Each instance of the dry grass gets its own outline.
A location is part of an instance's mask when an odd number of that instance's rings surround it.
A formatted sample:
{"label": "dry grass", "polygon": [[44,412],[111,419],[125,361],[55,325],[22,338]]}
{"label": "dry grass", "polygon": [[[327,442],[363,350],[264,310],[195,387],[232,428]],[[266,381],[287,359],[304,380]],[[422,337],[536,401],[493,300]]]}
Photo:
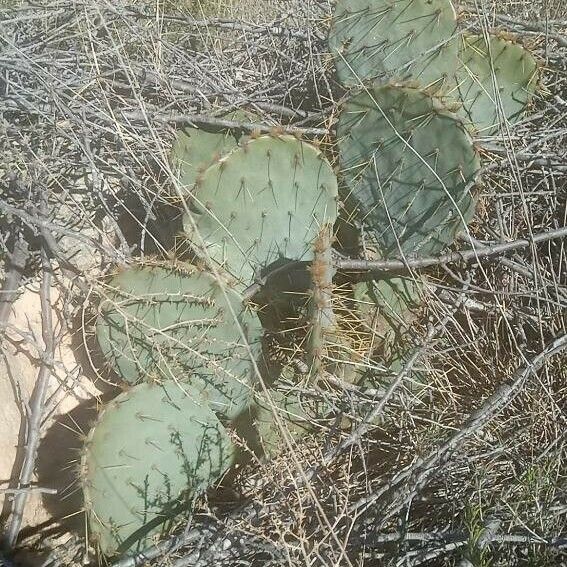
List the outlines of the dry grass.
{"label": "dry grass", "polygon": [[[567,495],[566,442],[567,363],[564,355],[550,356],[530,372],[531,365],[552,342],[566,333],[566,243],[554,240],[485,262],[427,269],[428,298],[405,333],[405,346],[421,353],[414,366],[425,379],[417,388],[406,379],[384,397],[390,378],[377,393],[334,384],[306,390],[306,396],[322,396],[350,420],[350,430],[339,429],[339,421],[320,425],[318,432],[267,463],[254,460],[240,468],[229,486],[204,500],[188,531],[193,542],[155,557],[155,565],[221,565],[548,566],[567,564]],[[331,4],[324,0],[298,3],[263,2],[83,1],[54,0],[36,5],[0,4],[0,119],[0,215],[9,212],[16,220],[0,239],[0,245],[9,253],[19,232],[36,243],[41,222],[57,239],[93,230],[112,232],[114,245],[89,242],[103,258],[102,276],[116,262],[168,257],[176,235],[175,212],[166,196],[175,179],[167,157],[176,128],[190,116],[221,117],[234,108],[252,109],[267,127],[281,123],[296,128],[330,128],[340,102],[323,36]],[[557,40],[567,32],[563,2],[506,1],[468,2],[461,16],[471,29],[506,27],[534,50],[544,66],[541,88],[527,119],[503,135],[481,141],[486,166],[477,214],[469,230],[475,239],[492,243],[520,238],[567,225],[567,45]],[[52,249],[58,284],[68,298],[67,313],[80,314],[85,290],[98,283],[63,262]],[[373,340],[370,330],[354,318],[346,302],[341,324],[362,358]],[[20,542],[22,548],[39,549],[53,545],[41,531]],[[47,191],[50,209],[42,216],[31,205]],[[330,160],[335,160],[332,133],[322,136]],[[511,390],[493,407],[486,401],[512,383]],[[54,214],[64,204],[73,210],[73,222]],[[75,562],[56,550],[51,565]],[[84,555],[83,534],[78,534],[73,553]],[[369,427],[363,419],[371,411],[377,415]],[[38,277],[31,262],[25,277]],[[178,259],[187,258],[182,244],[177,250]]]}

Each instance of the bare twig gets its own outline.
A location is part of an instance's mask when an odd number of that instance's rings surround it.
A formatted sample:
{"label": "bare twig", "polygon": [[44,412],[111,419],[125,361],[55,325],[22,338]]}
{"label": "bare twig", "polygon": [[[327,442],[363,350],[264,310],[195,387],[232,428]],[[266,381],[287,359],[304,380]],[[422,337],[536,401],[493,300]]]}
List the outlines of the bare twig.
{"label": "bare twig", "polygon": [[232,130],[241,130],[247,132],[253,132],[287,134],[307,136],[323,136],[328,135],[329,131],[324,128],[316,128],[312,127],[306,128],[291,126],[289,125],[277,127],[260,123],[229,120],[203,115],[195,115],[175,113],[149,113],[134,111],[122,112],[123,117],[126,121],[139,122],[158,121],[182,126],[186,125],[197,128],[202,127],[210,127]]}
{"label": "bare twig", "polygon": [[508,252],[528,247],[532,245],[566,237],[567,233],[567,226],[534,235],[532,239],[519,239],[508,243],[496,244],[479,248],[446,254],[439,257],[430,257],[404,261],[400,260],[389,260],[377,261],[361,260],[339,259],[335,260],[335,268],[342,270],[349,270],[365,272],[391,272],[425,268],[433,266],[452,263],[469,262],[501,255]]}
{"label": "bare twig", "polygon": [[[49,380],[53,367],[55,347],[51,300],[51,267],[46,250],[42,248],[42,264],[43,274],[40,295],[42,314],[42,334],[44,345],[41,364],[36,383],[29,406],[29,412],[27,419],[25,454],[18,484],[19,489],[29,488],[35,465],[38,447],[41,437],[40,427],[44,416],[44,406],[46,399]],[[15,494],[11,514],[5,535],[5,544],[8,549],[13,549],[16,544],[22,523],[24,510],[29,493],[26,489]]]}
{"label": "bare twig", "polygon": [[22,493],[26,493],[30,494],[35,493],[45,494],[49,494],[53,495],[58,493],[58,489],[54,489],[32,486],[26,488],[10,489],[0,489],[0,494],[17,495]]}

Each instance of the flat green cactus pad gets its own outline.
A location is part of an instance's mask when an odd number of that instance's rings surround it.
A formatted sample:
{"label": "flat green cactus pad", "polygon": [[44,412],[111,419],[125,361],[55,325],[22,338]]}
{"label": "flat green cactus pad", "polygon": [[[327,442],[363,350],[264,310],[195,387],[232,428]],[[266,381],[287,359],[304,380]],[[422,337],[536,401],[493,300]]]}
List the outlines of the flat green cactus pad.
{"label": "flat green cactus pad", "polygon": [[213,275],[190,268],[181,271],[159,267],[142,266],[129,269],[113,277],[106,286],[106,298],[101,304],[96,327],[96,335],[103,354],[122,379],[130,383],[171,379],[190,384],[209,400],[214,410],[231,419],[247,404],[254,379],[253,358],[260,356],[262,329],[257,316],[243,308],[240,296],[233,290],[221,287]]}
{"label": "flat green cactus pad", "polygon": [[173,146],[171,159],[173,166],[179,169],[181,185],[188,191],[192,188],[199,175],[203,173],[215,160],[228,153],[239,144],[234,134],[222,132],[209,132],[196,128],[186,128],[179,131]]}
{"label": "flat green cactus pad", "polygon": [[499,130],[504,121],[514,122],[518,120],[532,98],[536,88],[538,76],[538,65],[532,54],[520,45],[491,35],[488,44],[484,37],[464,35],[460,52],[461,65],[457,74],[458,92],[463,105],[460,113],[471,125],[475,132],[480,135],[491,135]]}
{"label": "flat green cactus pad", "polygon": [[474,211],[474,200],[470,191],[480,167],[479,159],[469,135],[458,117],[446,110],[440,102],[423,91],[403,86],[388,85],[359,94],[348,101],[340,117],[338,126],[339,148],[342,172],[367,232],[381,258],[434,255],[453,241],[456,234],[470,219]]}
{"label": "flat green cactus pad", "polygon": [[[330,412],[329,406],[320,401],[308,398],[295,391],[280,391],[276,389],[269,392],[270,400],[263,394],[259,393],[255,394],[255,424],[261,446],[266,456],[273,457],[288,448],[284,435],[293,443],[298,442],[303,436],[316,430],[318,425]],[[275,419],[274,412],[278,414],[280,423]]]}
{"label": "flat green cactus pad", "polygon": [[338,0],[332,22],[329,38],[329,47],[335,58],[338,77],[345,86],[355,86],[365,82],[384,83],[391,79],[399,81],[416,80],[424,87],[442,87],[447,80],[451,79],[456,69],[458,45],[456,33],[456,15],[450,0]]}
{"label": "flat green cactus pad", "polygon": [[416,318],[416,312],[422,302],[422,289],[419,281],[411,278],[401,277],[394,277],[359,283],[354,286],[354,297],[356,309],[373,337],[373,348],[389,356],[389,352],[400,342]]}
{"label": "flat green cactus pad", "polygon": [[[208,131],[201,128],[187,127],[178,131],[171,152],[171,161],[173,168],[179,172],[179,179],[182,189],[182,193],[185,197],[189,194],[198,178],[211,164],[227,154],[247,137],[240,131]],[[258,118],[249,112],[242,110],[236,110],[225,116],[226,120],[253,123]]]}
{"label": "flat green cactus pad", "polygon": [[171,382],[158,385],[141,384],[118,396],[102,410],[94,427],[88,435],[81,461],[81,478],[91,537],[105,555],[139,551],[148,547],[168,529],[173,518],[189,511],[194,498],[215,482],[232,465],[235,450],[223,426],[198,393]]}
{"label": "flat green cactus pad", "polygon": [[205,242],[206,251],[200,251],[221,265],[245,286],[250,285],[263,268],[281,259],[310,261],[313,256],[312,245],[323,223],[335,221],[337,213],[337,182],[331,167],[319,150],[290,136],[263,136],[247,142],[207,169],[194,191],[191,215],[185,215],[184,228],[193,243]]}
{"label": "flat green cactus pad", "polygon": [[[367,356],[368,368],[360,372],[355,383],[363,389],[379,390],[387,387],[395,375],[400,371],[413,352],[412,342],[410,338],[410,331],[418,318],[418,312],[426,300],[428,290],[421,279],[409,277],[389,277],[356,284],[353,290],[356,308],[367,333],[372,335],[372,342]],[[416,385],[425,383],[426,375],[422,372],[414,369],[406,379],[406,384],[414,389]],[[373,359],[377,364],[372,364]]]}

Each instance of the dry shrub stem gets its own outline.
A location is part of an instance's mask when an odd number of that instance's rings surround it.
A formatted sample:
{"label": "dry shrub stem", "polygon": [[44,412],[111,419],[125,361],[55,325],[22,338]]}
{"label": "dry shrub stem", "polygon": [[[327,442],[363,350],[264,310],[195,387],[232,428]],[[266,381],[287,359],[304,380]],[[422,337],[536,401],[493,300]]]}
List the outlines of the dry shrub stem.
{"label": "dry shrub stem", "polygon": [[29,495],[29,490],[23,490],[29,488],[32,481],[36,462],[38,448],[41,438],[41,426],[44,416],[45,403],[47,398],[49,379],[51,375],[55,357],[55,335],[52,317],[51,292],[52,282],[52,267],[45,248],[41,252],[42,262],[42,279],[40,291],[42,334],[44,348],[41,358],[41,364],[36,383],[29,403],[26,408],[26,416],[27,424],[25,436],[24,458],[18,484],[19,491],[15,493],[10,519],[5,534],[5,544],[8,549],[15,549],[22,523],[25,506]]}
{"label": "dry shrub stem", "polygon": [[389,260],[377,261],[338,259],[334,261],[336,269],[369,272],[388,272],[403,271],[428,268],[434,266],[455,263],[475,262],[485,258],[491,258],[534,245],[556,239],[564,239],[567,235],[567,227],[557,229],[535,234],[530,239],[518,239],[511,242],[479,246],[472,249],[448,253],[441,256],[406,260]]}
{"label": "dry shrub stem", "polygon": [[305,128],[289,126],[278,127],[274,125],[270,125],[254,122],[246,122],[216,118],[212,116],[200,115],[169,114],[157,113],[148,115],[141,112],[129,112],[123,114],[124,121],[133,122],[140,121],[149,124],[154,121],[158,121],[175,125],[182,127],[187,126],[202,128],[212,127],[230,130],[240,130],[248,132],[272,133],[276,131],[282,134],[289,134],[301,136],[326,136],[330,132],[325,128]]}
{"label": "dry shrub stem", "polygon": [[13,303],[18,295],[23,274],[29,254],[27,241],[23,238],[18,238],[14,244],[14,248],[9,258],[6,263],[6,271],[0,292],[0,328],[7,323]]}

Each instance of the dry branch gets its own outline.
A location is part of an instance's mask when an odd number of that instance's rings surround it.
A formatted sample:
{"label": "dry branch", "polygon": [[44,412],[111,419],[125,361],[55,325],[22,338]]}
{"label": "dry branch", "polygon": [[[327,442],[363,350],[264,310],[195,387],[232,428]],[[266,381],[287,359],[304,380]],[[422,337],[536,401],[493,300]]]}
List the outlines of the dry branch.
{"label": "dry branch", "polygon": [[437,265],[478,261],[485,258],[490,258],[552,240],[567,237],[567,226],[533,235],[530,239],[520,239],[505,243],[488,245],[467,250],[445,254],[439,257],[422,258],[404,261],[400,260],[389,260],[377,261],[361,260],[339,259],[335,260],[336,269],[369,272],[391,272],[425,268]]}
{"label": "dry branch", "polygon": [[54,362],[55,348],[55,336],[53,322],[51,299],[52,268],[45,248],[42,252],[42,281],[40,290],[42,326],[42,336],[44,344],[44,349],[41,359],[41,365],[34,390],[29,404],[26,418],[27,422],[24,450],[25,454],[18,484],[19,491],[15,494],[11,514],[4,538],[6,547],[11,550],[16,546],[23,519],[24,510],[29,493],[28,489],[32,480],[36,461],[38,447],[41,439],[41,426],[44,416],[44,407],[46,400],[49,381]]}

